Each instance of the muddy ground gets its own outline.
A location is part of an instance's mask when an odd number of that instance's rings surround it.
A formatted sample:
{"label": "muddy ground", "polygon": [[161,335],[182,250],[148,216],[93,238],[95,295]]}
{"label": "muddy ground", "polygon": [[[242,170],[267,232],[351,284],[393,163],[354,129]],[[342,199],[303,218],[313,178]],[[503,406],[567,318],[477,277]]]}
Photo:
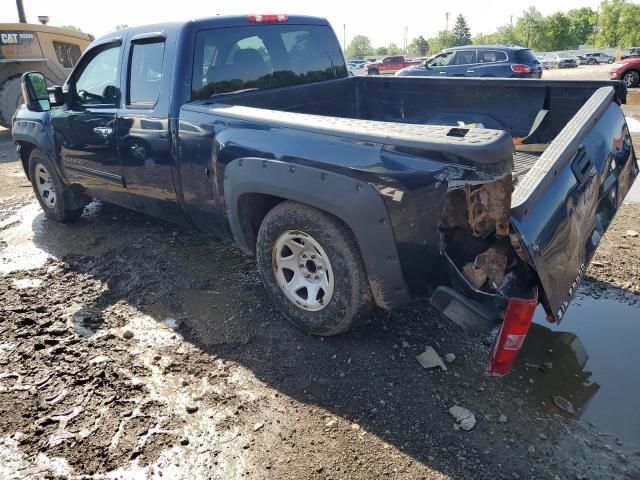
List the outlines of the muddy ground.
{"label": "muddy ground", "polygon": [[[301,334],[275,313],[263,290],[254,260],[246,258],[231,244],[107,204],[92,203],[78,222],[62,226],[44,219],[19,165],[7,131],[0,131],[0,478],[186,478],[353,479],[640,478],[640,441],[635,425],[637,397],[629,388],[607,390],[607,372],[601,375],[603,388],[594,382],[575,333],[535,325],[513,374],[501,379],[485,378],[483,372],[492,339],[462,332],[424,302],[390,314],[378,313],[350,334],[325,339]],[[578,300],[607,299],[635,313],[640,307],[640,239],[626,234],[627,230],[640,231],[640,205],[626,204],[603,241]],[[423,370],[414,357],[428,345],[457,357],[446,370]],[[472,431],[457,430],[447,410],[457,404],[473,411],[477,424]],[[615,374],[640,385],[637,361],[614,362]],[[619,411],[612,418],[588,413],[598,398],[604,412]],[[610,320],[602,313],[593,323],[600,329]],[[627,336],[639,333],[632,325]]]}

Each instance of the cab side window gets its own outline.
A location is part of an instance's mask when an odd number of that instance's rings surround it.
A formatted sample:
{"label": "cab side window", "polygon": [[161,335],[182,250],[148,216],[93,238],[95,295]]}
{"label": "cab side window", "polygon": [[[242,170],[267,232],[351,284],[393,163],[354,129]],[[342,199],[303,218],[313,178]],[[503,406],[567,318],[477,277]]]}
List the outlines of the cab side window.
{"label": "cab side window", "polygon": [[153,43],[133,43],[131,52],[128,83],[129,87],[127,105],[145,108],[152,108],[156,103],[158,99],[161,85],[164,54],[164,42],[157,42]]}
{"label": "cab side window", "polygon": [[454,64],[457,65],[461,65],[476,64],[476,50],[460,50],[456,52]]}
{"label": "cab side window", "polygon": [[109,45],[99,50],[84,66],[75,78],[75,87],[76,101],[81,105],[94,105],[117,106],[120,96],[120,74],[119,70],[120,58],[120,45]]}

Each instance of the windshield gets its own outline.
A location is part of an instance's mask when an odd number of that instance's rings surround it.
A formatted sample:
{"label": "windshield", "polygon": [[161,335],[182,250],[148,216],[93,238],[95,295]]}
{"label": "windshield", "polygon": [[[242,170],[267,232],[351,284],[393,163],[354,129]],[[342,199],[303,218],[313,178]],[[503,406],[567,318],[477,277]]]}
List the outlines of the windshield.
{"label": "windshield", "polygon": [[196,38],[192,86],[192,99],[203,99],[212,95],[250,89],[282,87],[344,77],[349,75],[337,40],[330,27],[314,25],[286,25],[278,24],[216,29],[200,31]]}

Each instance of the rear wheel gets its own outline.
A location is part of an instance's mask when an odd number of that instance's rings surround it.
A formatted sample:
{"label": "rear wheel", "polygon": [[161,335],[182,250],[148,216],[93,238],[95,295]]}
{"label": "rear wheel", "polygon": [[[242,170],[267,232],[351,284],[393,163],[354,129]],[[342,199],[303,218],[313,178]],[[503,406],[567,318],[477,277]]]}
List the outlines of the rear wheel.
{"label": "rear wheel", "polygon": [[50,158],[44,153],[35,148],[31,153],[29,161],[29,175],[36,197],[46,216],[59,222],[68,222],[76,219],[82,214],[84,207],[89,201],[89,199],[77,194],[64,184],[58,175]]}
{"label": "rear wheel", "polygon": [[374,69],[368,69],[368,71],[367,69],[368,75],[377,75],[379,74],[378,70]]}
{"label": "rear wheel", "polygon": [[636,71],[632,70],[625,73],[622,78],[623,81],[627,87],[637,87],[640,81],[640,74]]}
{"label": "rear wheel", "polygon": [[21,78],[19,75],[8,78],[0,87],[0,126],[7,128],[11,128],[11,120],[13,115],[18,107],[22,103]]}
{"label": "rear wheel", "polygon": [[326,336],[335,335],[346,331],[372,307],[372,297],[358,246],[350,231],[335,217],[314,208],[286,200],[273,208],[265,217],[259,229],[257,241],[257,258],[260,271],[265,287],[273,302],[289,321],[306,333]]}

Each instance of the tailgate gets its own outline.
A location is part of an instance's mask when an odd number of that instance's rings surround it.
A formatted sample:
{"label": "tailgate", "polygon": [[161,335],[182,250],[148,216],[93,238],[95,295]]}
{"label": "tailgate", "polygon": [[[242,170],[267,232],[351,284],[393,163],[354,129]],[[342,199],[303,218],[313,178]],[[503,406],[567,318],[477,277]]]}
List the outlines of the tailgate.
{"label": "tailgate", "polygon": [[548,147],[536,164],[520,182],[513,194],[512,224],[526,247],[543,289],[542,302],[551,321],[560,321],[577,286],[601,238],[630,188],[638,172],[638,167],[624,115],[618,104],[614,102],[614,88],[604,87],[597,90]]}

